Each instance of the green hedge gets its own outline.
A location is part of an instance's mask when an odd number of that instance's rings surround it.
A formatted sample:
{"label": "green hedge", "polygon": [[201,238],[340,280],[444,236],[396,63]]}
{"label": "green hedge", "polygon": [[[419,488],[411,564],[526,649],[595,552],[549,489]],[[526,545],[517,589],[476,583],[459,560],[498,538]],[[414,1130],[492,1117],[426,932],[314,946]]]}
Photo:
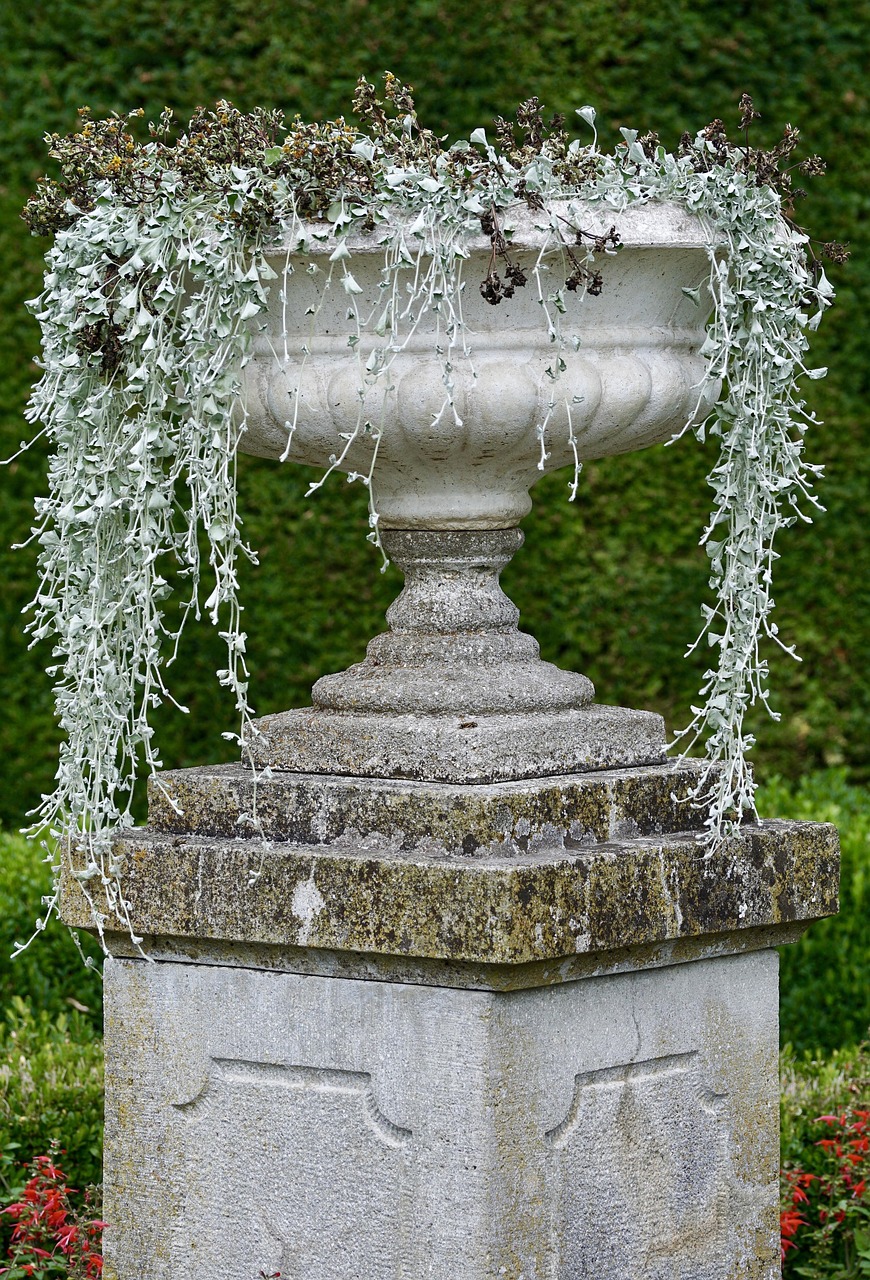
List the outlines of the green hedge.
{"label": "green hedge", "polygon": [[[799,0],[757,6],[708,0],[628,0],[617,7],[599,0],[509,0],[495,8],[456,0],[411,0],[400,12],[384,0],[36,0],[28,6],[0,5],[3,184],[0,188],[0,456],[16,449],[39,336],[21,303],[39,290],[41,242],[29,240],[16,212],[45,162],[42,132],[70,129],[82,102],[99,114],[141,103],[152,117],[168,102],[181,113],[226,94],[246,108],[261,100],[315,117],[347,109],[357,73],[376,76],[387,66],[416,84],[421,113],[444,133],[467,131],[536,91],[553,110],[597,103],[608,143],[621,123],[658,128],[667,143],[717,114],[733,122],[739,93],[750,89],[764,115],[758,139],[772,139],[786,119],[802,125],[809,147],[830,159],[829,176],[815,183],[804,215],[824,238],[854,239],[855,260],[837,274],[841,300],[818,334],[815,362],[832,366],[830,380],[807,388],[826,426],[809,436],[809,455],[827,461],[826,518],[784,535],[778,572],[781,632],[796,641],[805,662],[774,661],[781,722],[760,724],[759,766],[793,777],[823,764],[847,764],[856,778],[869,776],[870,660],[864,619],[870,573],[867,540],[867,365],[862,334],[870,297],[870,258],[859,241],[867,197],[868,119],[865,72],[870,34],[862,0],[845,0],[836,6]],[[689,439],[678,446],[589,465],[578,503],[568,507],[564,476],[541,481],[525,547],[504,577],[548,658],[589,672],[602,700],[657,708],[677,725],[699,686],[703,656],[685,663],[680,656],[697,629],[707,561],[696,545],[706,512],[709,453]],[[246,460],[241,468],[242,509],[262,567],[246,573],[255,706],[263,713],[306,702],[313,677],[360,657],[400,579],[394,572],[382,578],[367,542],[361,496],[340,483],[308,503],[302,469]],[[1,730],[0,819],[14,825],[52,783],[56,746],[49,682],[41,672],[51,654],[27,652],[18,611],[34,591],[34,555],[30,548],[1,560],[0,653],[5,699]],[[160,730],[166,764],[183,765],[223,758],[232,750],[218,735],[235,724],[230,702],[215,697],[214,670],[222,664],[219,641],[204,632],[191,640],[176,676],[177,693],[193,714],[162,716]],[[0,548],[26,536],[44,465],[37,448],[0,474]]]}
{"label": "green hedge", "polygon": [[[51,875],[39,845],[8,833],[0,833],[0,1014],[16,995],[52,1017],[77,1011],[96,1031],[102,1026],[100,974],[85,967],[67,929],[54,918],[27,949],[12,960],[11,955],[16,944],[25,942],[33,935],[35,923],[41,912],[41,899],[50,891]],[[97,959],[100,950],[90,937],[82,934],[79,943],[85,953]]]}
{"label": "green hedge", "polygon": [[839,915],[813,924],[798,943],[781,949],[780,998],[780,1041],[799,1052],[828,1051],[863,1040],[870,1031],[870,799],[868,789],[846,785],[843,770],[829,770],[802,780],[795,789],[778,780],[761,789],[758,802],[763,815],[833,822],[839,827],[842,855]]}
{"label": "green hedge", "polygon": [[34,1012],[29,1004],[15,996],[0,1023],[0,1149],[6,1150],[11,1142],[16,1142],[24,1158],[45,1152],[54,1138],[65,1153],[70,1180],[85,1185],[101,1180],[103,1064],[101,1038],[80,1015],[74,1012],[51,1017],[44,1011]]}

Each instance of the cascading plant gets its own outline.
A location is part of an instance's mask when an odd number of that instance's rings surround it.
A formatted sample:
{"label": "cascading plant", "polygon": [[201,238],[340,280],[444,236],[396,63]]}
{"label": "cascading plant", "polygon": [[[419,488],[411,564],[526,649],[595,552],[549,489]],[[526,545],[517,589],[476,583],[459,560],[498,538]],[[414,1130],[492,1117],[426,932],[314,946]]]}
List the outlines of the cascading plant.
{"label": "cascading plant", "polygon": [[[562,318],[603,287],[595,256],[619,250],[619,212],[652,199],[676,202],[700,217],[709,234],[709,279],[688,293],[713,300],[697,404],[714,406],[695,431],[720,438],[720,458],[710,474],[714,509],[701,539],[710,558],[712,596],[698,641],[718,650],[681,742],[705,740],[706,764],[693,801],[706,807],[711,840],[728,833],[755,804],[744,715],[757,700],[769,707],[765,638],[783,644],[771,616],[775,534],[819,505],[812,489],[820,469],[803,459],[804,432],[814,421],[801,396],[799,378],[824,374],[805,365],[808,337],[834,295],[808,237],[792,220],[793,174],[824,171],[819,157],[792,163],[799,134],[789,126],[772,151],[751,147],[752,101],[741,100],[742,143],[729,142],[720,120],[681,140],[677,153],[627,128],[612,155],[599,150],[592,107],[578,109],[593,141],[569,140],[562,117],[546,122],[536,98],[521,105],[514,121],[496,120],[493,144],[481,128],[449,147],[419,124],[410,90],[387,73],[383,102],[362,78],[353,105],[361,124],[285,122],[280,112],[241,113],[226,102],[196,114],[180,132],[167,109],[141,142],[133,133],[141,111],[96,122],[84,108],[78,133],[47,138],[61,178],[43,180],[22,215],[33,233],[53,235],[42,294],[30,304],[42,327],[43,371],[27,411],[51,445],[47,495],[36,502],[40,579],[28,630],[53,644],[57,716],[64,735],[55,790],[35,812],[32,833],[49,833],[56,874],[63,858],[89,898],[101,937],[108,920],[132,930],[112,832],[132,825],[131,802],[137,774],[161,766],[149,720],[152,709],[171,695],[164,678],[189,616],[206,612],[227,643],[227,665],[217,676],[235,697],[242,739],[252,720],[237,575],[239,556],[256,557],[242,536],[235,494],[236,451],[246,423],[241,378],[274,281],[264,250],[279,240],[295,254],[333,243],[327,272],[310,262],[321,300],[340,288],[355,322],[360,391],[388,386],[390,365],[425,312],[438,311],[445,415],[453,414],[451,367],[468,353],[462,307],[463,239],[483,231],[493,248],[480,294],[493,305],[531,286],[557,353],[550,374],[555,383],[573,352]],[[524,263],[511,249],[506,220],[518,204],[541,212],[565,273],[562,281],[541,260]],[[350,237],[375,234],[383,246],[382,299],[371,314],[361,311]],[[567,198],[600,205],[614,223],[607,235],[584,233],[555,211]],[[372,497],[379,428],[362,417],[328,471],[339,465],[360,432],[374,439],[369,472],[350,476],[369,487],[371,540],[379,544],[377,507]],[[169,561],[188,588],[176,622],[164,613]],[[543,470],[548,426],[546,414],[538,427]],[[203,601],[203,554],[214,586]],[[845,247],[829,243],[823,253],[843,261]],[[372,339],[365,363],[358,353],[362,334]],[[56,888],[37,931],[57,907]]]}

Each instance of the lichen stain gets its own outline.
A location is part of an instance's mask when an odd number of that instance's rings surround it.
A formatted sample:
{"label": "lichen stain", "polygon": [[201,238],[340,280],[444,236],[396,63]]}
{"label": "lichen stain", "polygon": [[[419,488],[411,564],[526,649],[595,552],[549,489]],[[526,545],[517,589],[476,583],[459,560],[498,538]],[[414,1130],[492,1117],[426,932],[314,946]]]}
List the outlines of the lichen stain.
{"label": "lichen stain", "polygon": [[[132,831],[120,841],[127,853],[127,888],[134,928],[146,936],[324,948],[475,963],[515,965],[731,933],[817,918],[836,910],[838,848],[835,829],[826,824],[788,822],[751,828],[709,853],[690,835],[595,844],[573,854],[451,859],[379,851],[374,845],[354,850],[214,838],[162,836],[151,831]],[[87,928],[92,920],[78,882],[68,878],[63,887],[63,917],[70,925]]]}
{"label": "lichen stain", "polygon": [[149,820],[155,832],[235,838],[249,834],[245,824],[255,810],[260,831],[267,839],[306,844],[338,844],[375,835],[383,842],[399,836],[399,849],[408,853],[436,840],[446,856],[526,853],[530,849],[560,847],[567,849],[590,843],[699,828],[704,816],[684,802],[696,779],[692,766],[654,766],[552,779],[487,785],[421,784],[410,786],[370,779],[355,787],[346,779],[314,779],[277,771],[272,778],[254,783],[250,771],[234,765],[166,772],[149,787]]}

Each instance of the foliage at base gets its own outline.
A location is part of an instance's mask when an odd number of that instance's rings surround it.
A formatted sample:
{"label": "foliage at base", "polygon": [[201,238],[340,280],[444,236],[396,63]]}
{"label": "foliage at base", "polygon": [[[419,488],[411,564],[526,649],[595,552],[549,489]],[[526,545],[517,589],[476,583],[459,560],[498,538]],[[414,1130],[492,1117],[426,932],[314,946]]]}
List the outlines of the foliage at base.
{"label": "foliage at base", "polygon": [[865,1044],[853,1050],[835,1051],[829,1058],[797,1057],[791,1049],[783,1052],[781,1109],[782,1125],[781,1231],[784,1277],[811,1277],[815,1280],[859,1280],[870,1275],[870,1057],[870,1045]]}
{"label": "foliage at base", "polygon": [[52,1144],[51,1153],[35,1157],[28,1166],[26,1180],[18,1197],[2,1211],[2,1216],[13,1223],[7,1266],[0,1268],[0,1275],[12,1280],[37,1279],[66,1276],[71,1280],[97,1280],[102,1274],[102,1233],[105,1223],[95,1215],[99,1201],[99,1191],[91,1186],[81,1195],[70,1186],[58,1160],[57,1144]]}
{"label": "foliage at base", "polygon": [[[102,1181],[103,1052],[101,1039],[88,1020],[76,1011],[51,1016],[45,1011],[36,1012],[23,999],[15,996],[0,1023],[0,1193],[7,1204],[15,1200],[22,1183],[21,1169],[33,1156],[50,1152],[52,1142],[56,1143],[72,1185],[81,1188]],[[0,1219],[0,1258],[9,1243],[12,1227],[11,1219]]]}

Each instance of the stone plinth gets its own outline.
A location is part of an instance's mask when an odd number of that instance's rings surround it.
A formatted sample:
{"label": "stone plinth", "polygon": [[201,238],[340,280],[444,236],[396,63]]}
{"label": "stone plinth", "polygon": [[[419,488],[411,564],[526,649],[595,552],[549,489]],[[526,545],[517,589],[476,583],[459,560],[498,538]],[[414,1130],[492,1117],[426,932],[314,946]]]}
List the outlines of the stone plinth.
{"label": "stone plinth", "polygon": [[[253,806],[253,776],[238,766],[166,774],[152,792],[151,827],[125,836],[126,886],[145,960],[120,936],[113,937],[106,986],[107,1114],[105,1174],[107,1280],[254,1280],[261,1274],[309,1280],[770,1280],[778,1276],[777,944],[795,939],[811,920],[836,911],[837,837],[830,825],[774,822],[748,828],[711,853],[700,839],[699,815],[682,800],[694,782],[694,769],[660,766],[477,786],[278,774],[257,784],[257,813],[268,840],[239,834]],[[67,922],[87,926],[89,916],[76,884],[69,883],[63,907]]]}

